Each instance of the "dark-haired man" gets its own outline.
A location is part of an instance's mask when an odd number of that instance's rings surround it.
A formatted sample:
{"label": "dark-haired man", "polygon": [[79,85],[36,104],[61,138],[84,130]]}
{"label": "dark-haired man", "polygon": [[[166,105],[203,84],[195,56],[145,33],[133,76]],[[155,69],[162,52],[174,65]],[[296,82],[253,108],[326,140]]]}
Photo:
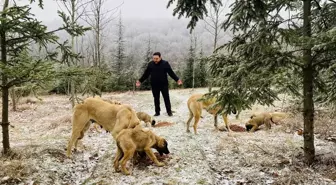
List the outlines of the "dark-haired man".
{"label": "dark-haired man", "polygon": [[152,93],[154,98],[155,110],[155,115],[153,116],[159,116],[160,114],[160,92],[161,92],[164,99],[166,110],[169,116],[172,116],[171,106],[170,102],[168,85],[168,80],[167,73],[172,78],[179,84],[177,85],[182,85],[182,82],[177,76],[172,69],[170,65],[167,61],[163,60],[162,60],[160,52],[155,52],[153,55],[153,61],[149,62],[145,71],[141,78],[136,82],[136,87],[140,87],[141,83],[146,80],[151,75],[150,80],[152,89]]}

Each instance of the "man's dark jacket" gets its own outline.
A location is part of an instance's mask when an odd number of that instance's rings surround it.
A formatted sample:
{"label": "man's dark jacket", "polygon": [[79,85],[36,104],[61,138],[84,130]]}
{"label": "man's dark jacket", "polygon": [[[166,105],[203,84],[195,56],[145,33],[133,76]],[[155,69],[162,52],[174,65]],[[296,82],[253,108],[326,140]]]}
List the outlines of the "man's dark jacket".
{"label": "man's dark jacket", "polygon": [[179,79],[175,73],[173,71],[170,65],[167,61],[163,60],[162,60],[157,64],[155,64],[154,61],[149,62],[145,71],[141,78],[139,80],[141,83],[149,77],[149,75],[151,76],[150,78],[151,86],[153,87],[157,87],[164,86],[168,85],[168,81],[167,74],[168,73],[170,77],[174,79],[176,81],[180,80]]}

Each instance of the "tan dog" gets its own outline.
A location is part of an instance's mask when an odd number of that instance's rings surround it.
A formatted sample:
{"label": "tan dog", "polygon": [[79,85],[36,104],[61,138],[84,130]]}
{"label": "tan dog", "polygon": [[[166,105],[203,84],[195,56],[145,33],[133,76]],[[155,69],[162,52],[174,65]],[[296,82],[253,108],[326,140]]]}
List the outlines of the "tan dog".
{"label": "tan dog", "polygon": [[278,122],[288,117],[289,116],[285,113],[279,112],[267,113],[269,112],[263,112],[265,113],[256,114],[252,114],[249,121],[245,124],[245,126],[247,131],[252,132],[256,131],[261,125],[265,124],[267,130],[270,129],[271,129],[271,123],[279,124],[278,123]]}
{"label": "tan dog", "polygon": [[156,122],[151,116],[144,112],[137,112],[137,114],[136,112],[137,116],[140,120],[145,122],[147,127],[149,125],[151,124],[153,126],[154,126]]}
{"label": "tan dog", "polygon": [[77,104],[74,108],[72,119],[72,134],[67,147],[67,156],[70,157],[71,153],[71,149],[74,144],[76,149],[78,140],[83,138],[85,132],[89,129],[90,123],[90,119],[95,120],[98,125],[102,126],[106,130],[112,133],[113,138],[115,139],[118,133],[123,129],[129,128],[133,128],[140,124],[140,120],[137,118],[136,113],[129,105],[121,105],[111,104],[98,98],[86,98],[82,104]]}
{"label": "tan dog", "polygon": [[140,124],[133,129],[125,129],[121,131],[118,135],[116,139],[117,147],[118,148],[116,154],[114,161],[114,167],[116,171],[119,171],[119,161],[121,164],[121,170],[125,175],[129,175],[130,173],[126,168],[126,164],[128,160],[134,157],[135,152],[145,152],[150,159],[159,167],[164,166],[164,163],[158,161],[156,157],[151,149],[153,148],[157,150],[161,155],[170,153],[168,149],[168,145],[167,141],[163,138],[158,136],[148,129],[143,129]]}
{"label": "tan dog", "polygon": [[[107,102],[112,104],[121,105],[121,102],[120,102],[116,100],[104,99],[98,96],[94,97],[95,98],[100,99]],[[90,119],[91,123],[95,124],[94,125],[94,129],[98,132],[101,133],[102,126],[101,126],[98,124],[97,124],[95,120]]]}
{"label": "tan dog", "polygon": [[[189,129],[191,120],[194,118],[195,120],[193,127],[194,129],[194,133],[197,134],[197,128],[199,120],[200,119],[202,114],[202,110],[205,109],[206,111],[214,116],[214,125],[216,129],[218,129],[217,120],[218,111],[220,110],[220,106],[218,106],[213,109],[208,109],[209,107],[210,106],[216,102],[216,99],[214,98],[203,101],[197,101],[202,98],[203,98],[203,94],[194,94],[188,99],[187,106],[188,104],[189,114],[189,118],[187,122],[187,132],[191,132],[190,131]],[[225,123],[226,127],[229,132],[231,132],[229,125],[228,119],[226,114],[222,114],[223,119]]]}
{"label": "tan dog", "polygon": [[[104,99],[98,96],[93,97],[107,102],[112,104],[121,105],[121,102],[120,102],[116,100]],[[91,119],[90,118],[91,123],[95,124],[94,125],[94,129],[98,132],[101,133],[102,126],[101,126],[98,124],[97,124],[95,120]]]}

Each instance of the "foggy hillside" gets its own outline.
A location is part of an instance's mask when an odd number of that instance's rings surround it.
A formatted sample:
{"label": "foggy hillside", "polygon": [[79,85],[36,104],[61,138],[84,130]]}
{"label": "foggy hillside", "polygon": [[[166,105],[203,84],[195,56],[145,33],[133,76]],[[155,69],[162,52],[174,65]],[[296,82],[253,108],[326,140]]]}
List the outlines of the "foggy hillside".
{"label": "foggy hillside", "polygon": [[[152,51],[160,51],[165,59],[169,61],[174,65],[177,65],[182,63],[187,55],[191,40],[191,36],[197,39],[196,48],[198,54],[202,48],[205,55],[211,54],[213,47],[213,37],[205,28],[205,22],[199,22],[195,31],[191,35],[188,29],[186,29],[188,21],[186,20],[178,20],[177,18],[163,19],[165,18],[157,19],[127,19],[122,19],[124,39],[126,48],[127,55],[131,54],[136,61],[143,60],[148,41],[150,38]],[[110,60],[115,48],[118,35],[118,23],[119,19],[117,16],[107,27],[104,34],[104,54],[107,60]],[[90,38],[91,32],[88,31],[83,38],[79,38],[78,45],[87,48],[91,40]],[[230,36],[222,31],[219,41],[219,45],[220,45],[230,40]],[[55,21],[51,22],[45,22],[49,29],[55,28],[61,24],[61,21]],[[59,32],[58,35],[63,39],[68,38],[68,34],[64,32]],[[85,22],[80,23],[85,25]]]}

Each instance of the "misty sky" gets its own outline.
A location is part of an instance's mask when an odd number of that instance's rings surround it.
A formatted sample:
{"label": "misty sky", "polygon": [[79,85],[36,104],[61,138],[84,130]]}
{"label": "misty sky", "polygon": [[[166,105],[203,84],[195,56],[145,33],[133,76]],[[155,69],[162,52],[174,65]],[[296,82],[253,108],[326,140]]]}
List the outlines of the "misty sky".
{"label": "misty sky", "polygon": [[[126,19],[131,18],[146,19],[169,18],[174,18],[172,14],[175,5],[166,10],[166,7],[168,0],[106,0],[106,9],[111,9],[118,6],[124,2],[120,9],[122,13],[122,17]],[[59,19],[57,14],[58,6],[55,0],[45,0],[44,3],[45,6],[43,10],[39,9],[36,2],[32,7],[33,13],[37,16],[39,20],[44,21],[52,21],[56,19]],[[23,3],[29,0],[17,0],[17,2]]]}

